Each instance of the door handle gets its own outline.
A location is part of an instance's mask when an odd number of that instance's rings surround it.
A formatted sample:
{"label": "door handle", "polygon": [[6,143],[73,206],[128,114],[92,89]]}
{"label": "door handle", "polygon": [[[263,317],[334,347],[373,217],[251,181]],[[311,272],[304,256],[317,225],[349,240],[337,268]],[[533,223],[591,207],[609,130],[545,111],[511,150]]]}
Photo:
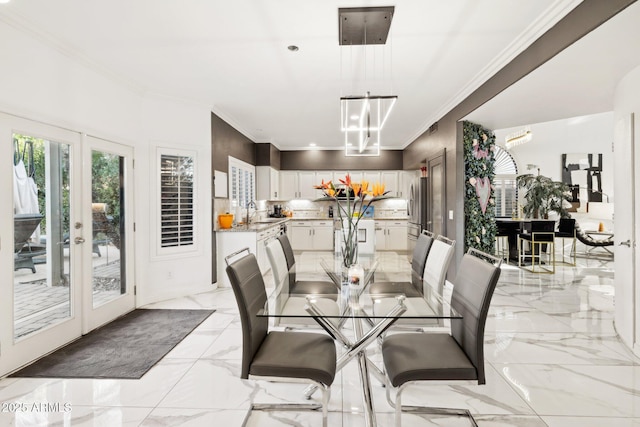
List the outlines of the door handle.
{"label": "door handle", "polygon": [[631,246],[631,242],[629,238],[627,241],[621,242],[620,241],[619,246],[626,246],[630,248]]}
{"label": "door handle", "polygon": [[80,244],[85,242],[85,239],[81,237],[77,237],[74,239],[74,243],[76,244]]}

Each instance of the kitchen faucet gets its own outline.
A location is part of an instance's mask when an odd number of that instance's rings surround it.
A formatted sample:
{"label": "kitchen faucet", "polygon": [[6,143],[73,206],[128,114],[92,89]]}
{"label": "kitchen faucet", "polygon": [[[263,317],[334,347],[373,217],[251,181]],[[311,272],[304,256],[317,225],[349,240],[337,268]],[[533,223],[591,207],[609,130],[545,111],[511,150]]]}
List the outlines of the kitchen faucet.
{"label": "kitchen faucet", "polygon": [[246,218],[246,225],[248,226],[250,223],[250,218],[249,213],[250,207],[253,207],[255,211],[256,209],[257,211],[257,206],[255,202],[255,201],[252,200],[248,202],[246,206],[247,213]]}

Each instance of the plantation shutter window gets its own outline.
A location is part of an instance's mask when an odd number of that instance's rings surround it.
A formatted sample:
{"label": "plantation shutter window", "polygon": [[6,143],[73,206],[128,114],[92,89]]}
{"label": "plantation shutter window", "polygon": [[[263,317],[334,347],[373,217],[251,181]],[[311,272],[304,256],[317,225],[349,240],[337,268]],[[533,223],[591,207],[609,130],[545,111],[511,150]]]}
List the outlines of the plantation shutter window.
{"label": "plantation shutter window", "polygon": [[194,156],[160,154],[160,248],[175,248],[194,245],[194,211]]}
{"label": "plantation shutter window", "polygon": [[255,183],[255,166],[249,164],[233,157],[229,156],[229,186],[230,204],[232,208],[240,207],[241,208],[246,208],[250,202],[255,201],[256,194]]}
{"label": "plantation shutter window", "polygon": [[500,146],[495,146],[495,164],[494,191],[496,214],[497,217],[507,217],[517,213],[517,199],[518,195],[516,178],[517,174],[517,166],[515,161],[511,155]]}

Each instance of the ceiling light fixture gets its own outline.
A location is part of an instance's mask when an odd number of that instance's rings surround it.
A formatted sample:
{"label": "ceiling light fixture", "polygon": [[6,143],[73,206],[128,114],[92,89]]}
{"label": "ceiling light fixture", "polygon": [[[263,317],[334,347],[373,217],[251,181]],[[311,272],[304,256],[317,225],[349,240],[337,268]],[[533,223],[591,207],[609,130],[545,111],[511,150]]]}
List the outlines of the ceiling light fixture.
{"label": "ceiling light fixture", "polygon": [[295,45],[290,45],[286,48],[290,51],[295,52],[299,50],[299,47]]}
{"label": "ceiling light fixture", "polygon": [[[364,95],[341,96],[341,130],[345,136],[345,156],[376,156],[380,155],[381,137],[381,132],[398,97],[391,95],[382,96],[372,95],[368,89]],[[362,80],[367,85],[384,80],[374,75],[372,82],[366,81],[367,73],[367,46],[376,45],[385,45],[389,37],[389,32],[394,11],[394,7],[373,7],[339,8],[339,45],[351,47],[350,56],[353,64],[353,46],[362,46],[362,61],[355,62],[364,64],[364,73],[357,74],[352,72],[351,80]],[[373,46],[373,63],[376,64],[375,52],[377,47]],[[385,65],[383,59],[382,64],[383,76]],[[341,53],[341,78],[342,76],[342,51]]]}
{"label": "ceiling light fixture", "polygon": [[528,142],[532,140],[532,133],[530,129],[525,129],[520,131],[516,132],[510,134],[505,137],[505,146],[507,150],[508,150],[516,146],[521,145]]}

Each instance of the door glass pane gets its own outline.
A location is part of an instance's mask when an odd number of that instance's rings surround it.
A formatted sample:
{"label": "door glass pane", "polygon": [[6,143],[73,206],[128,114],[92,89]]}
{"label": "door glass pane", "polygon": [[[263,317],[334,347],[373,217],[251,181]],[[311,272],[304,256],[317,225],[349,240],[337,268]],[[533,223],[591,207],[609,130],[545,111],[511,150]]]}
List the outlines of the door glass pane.
{"label": "door glass pane", "polygon": [[71,289],[69,241],[70,229],[70,146],[66,144],[14,133],[13,137],[14,147],[14,187],[14,337],[18,339],[69,318],[71,314]]}
{"label": "door glass pane", "polygon": [[125,157],[93,150],[92,155],[92,273],[93,307],[98,307],[126,293],[124,221],[124,175]]}

